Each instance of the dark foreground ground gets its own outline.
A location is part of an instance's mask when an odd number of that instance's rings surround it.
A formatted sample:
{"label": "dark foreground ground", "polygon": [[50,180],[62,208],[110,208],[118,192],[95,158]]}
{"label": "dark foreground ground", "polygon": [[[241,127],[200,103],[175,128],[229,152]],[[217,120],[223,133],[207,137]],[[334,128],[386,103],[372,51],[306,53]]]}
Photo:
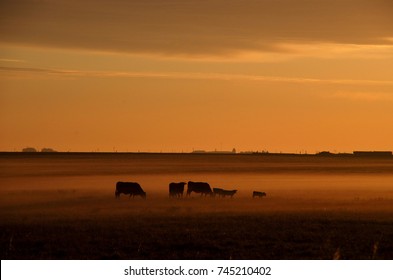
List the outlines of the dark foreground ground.
{"label": "dark foreground ground", "polygon": [[[7,217],[2,214],[0,226],[1,259],[335,259],[393,259],[393,217],[386,211],[369,212],[369,204],[379,203],[378,209],[387,208],[392,201],[373,202],[352,202],[341,208],[320,205],[315,208],[290,211],[286,208],[272,207],[272,202],[266,202],[271,210],[260,207],[254,211],[241,211],[237,210],[243,202],[232,202],[228,200],[215,211],[210,211],[216,202],[205,200],[180,202],[175,205],[157,202],[157,207],[153,210],[142,201],[128,201],[124,199],[117,208],[108,210],[104,207],[89,207],[75,204],[69,209],[52,206],[54,212],[42,211],[34,209],[29,213],[12,210],[13,214]],[[199,206],[207,201],[207,212]],[[199,208],[193,209],[196,202]],[[300,208],[295,204],[289,207]]]}
{"label": "dark foreground ground", "polygon": [[216,215],[206,215],[198,217],[167,217],[131,218],[124,221],[105,220],[101,221],[65,221],[54,224],[40,223],[21,225],[1,225],[1,232],[2,259],[331,259],[335,258],[350,259],[393,259],[393,227],[392,222],[342,218],[331,220],[316,215],[310,216],[280,215],[240,215],[223,217]]}

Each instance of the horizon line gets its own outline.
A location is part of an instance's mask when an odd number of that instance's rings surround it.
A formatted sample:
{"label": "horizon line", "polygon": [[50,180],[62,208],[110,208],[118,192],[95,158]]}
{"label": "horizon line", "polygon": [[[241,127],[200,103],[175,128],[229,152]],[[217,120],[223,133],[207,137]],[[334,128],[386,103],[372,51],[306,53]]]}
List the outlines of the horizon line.
{"label": "horizon line", "polygon": [[223,151],[208,151],[198,150],[190,152],[165,152],[136,151],[71,151],[37,151],[0,151],[1,154],[7,154],[5,153],[14,154],[76,154],[176,154],[199,155],[266,155],[275,155],[308,156],[354,156],[361,157],[363,156],[386,157],[390,156],[393,157],[393,151],[383,150],[373,150],[363,151],[355,150],[351,152],[336,152],[324,151],[312,153],[302,152],[280,152],[258,151],[243,151],[239,152]]}

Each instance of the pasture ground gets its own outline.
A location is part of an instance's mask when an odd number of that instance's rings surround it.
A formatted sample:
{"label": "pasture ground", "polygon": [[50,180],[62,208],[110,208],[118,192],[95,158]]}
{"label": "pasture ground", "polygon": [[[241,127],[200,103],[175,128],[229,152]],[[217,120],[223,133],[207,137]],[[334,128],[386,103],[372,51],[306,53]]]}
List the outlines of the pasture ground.
{"label": "pasture ground", "polygon": [[[393,259],[393,158],[362,158],[347,156],[321,157],[317,156],[275,155],[152,154],[82,153],[0,153],[0,259],[334,259]],[[168,198],[168,183],[194,181],[208,182],[212,188],[238,189],[234,198],[213,198],[194,195],[190,198],[172,199]],[[114,193],[116,181],[128,181],[139,182],[148,195],[146,201],[140,198],[130,199],[124,195],[115,200]],[[267,192],[267,197],[260,199],[250,197],[253,190]]]}
{"label": "pasture ground", "polygon": [[[93,195],[76,191],[47,191],[37,194],[28,194],[23,199],[21,192],[9,193],[13,202],[2,201],[0,219],[1,245],[1,259],[334,259],[393,259],[393,232],[392,201],[375,199],[355,200],[344,200],[338,203],[329,201],[274,198],[253,199],[249,198],[219,199],[195,197],[184,199],[170,199],[166,197],[158,197],[146,200],[138,198],[132,199],[122,195],[120,201],[100,194]],[[14,202],[19,196],[19,203]]]}

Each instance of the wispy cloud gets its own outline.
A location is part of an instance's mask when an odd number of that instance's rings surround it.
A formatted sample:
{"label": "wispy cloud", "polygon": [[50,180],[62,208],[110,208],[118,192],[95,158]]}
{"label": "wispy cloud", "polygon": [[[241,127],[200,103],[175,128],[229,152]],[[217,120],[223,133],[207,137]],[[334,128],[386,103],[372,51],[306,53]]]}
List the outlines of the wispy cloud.
{"label": "wispy cloud", "polygon": [[0,58],[0,62],[4,62],[8,63],[6,62],[15,63],[24,63],[27,61],[18,59],[6,58]]}
{"label": "wispy cloud", "polygon": [[302,0],[282,0],[278,1],[264,0],[211,0],[207,1],[193,0],[176,1],[172,0],[127,1],[119,0],[87,0],[83,1],[63,0],[51,1],[3,0],[0,11],[1,22],[0,27],[0,42],[17,44],[27,46],[39,46],[107,51],[157,55],[164,56],[215,57],[230,57],[245,53],[287,53],[301,50],[282,47],[288,44],[311,45],[325,43],[357,46],[368,45],[393,45],[393,2],[389,0],[320,0],[316,1]]}
{"label": "wispy cloud", "polygon": [[288,50],[288,54],[292,57],[309,57],[328,58],[326,59],[335,58],[358,58],[367,59],[369,58],[376,59],[393,58],[393,45],[387,44],[351,44],[329,43],[311,43],[307,44],[301,43],[296,44],[286,44],[282,47]]}
{"label": "wispy cloud", "polygon": [[[173,79],[213,80],[228,80],[226,81],[236,80],[262,82],[292,83],[309,84],[330,84],[353,85],[393,85],[393,80],[362,80],[340,79],[324,79],[301,77],[292,77],[272,76],[254,75],[232,74],[197,72],[142,72],[120,71],[95,71],[75,70],[55,69],[33,68],[11,67],[0,67],[0,71],[3,75],[10,74],[20,74],[45,75],[49,78],[62,76],[67,77],[86,77],[109,78],[150,78]],[[25,77],[25,75],[21,75],[21,79]]]}

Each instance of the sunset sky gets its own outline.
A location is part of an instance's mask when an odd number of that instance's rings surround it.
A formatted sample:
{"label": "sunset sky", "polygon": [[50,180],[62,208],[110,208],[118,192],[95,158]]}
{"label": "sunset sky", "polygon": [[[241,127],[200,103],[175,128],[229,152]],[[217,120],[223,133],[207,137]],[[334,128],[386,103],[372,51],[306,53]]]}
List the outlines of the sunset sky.
{"label": "sunset sky", "polygon": [[194,150],[219,150],[293,152],[350,152],[354,150],[393,150],[393,1],[387,0],[163,0],[0,0],[0,151],[18,151],[28,146],[40,149],[47,147],[60,151],[109,151],[190,152]]}

